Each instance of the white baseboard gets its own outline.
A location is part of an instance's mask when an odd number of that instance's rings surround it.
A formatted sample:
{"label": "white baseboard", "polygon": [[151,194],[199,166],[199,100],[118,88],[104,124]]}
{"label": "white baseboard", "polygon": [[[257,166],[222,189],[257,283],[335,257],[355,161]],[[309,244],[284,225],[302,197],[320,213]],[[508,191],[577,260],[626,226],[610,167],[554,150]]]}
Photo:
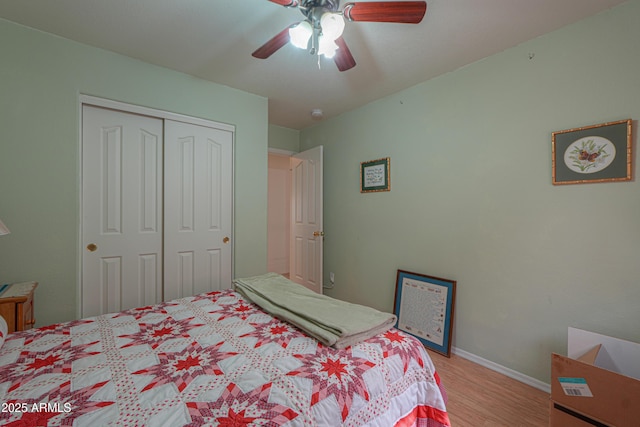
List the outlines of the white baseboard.
{"label": "white baseboard", "polygon": [[454,347],[452,349],[452,353],[492,370],[502,374],[508,377],[516,380],[548,393],[552,390],[550,385],[534,378],[526,375],[488,360],[458,348]]}

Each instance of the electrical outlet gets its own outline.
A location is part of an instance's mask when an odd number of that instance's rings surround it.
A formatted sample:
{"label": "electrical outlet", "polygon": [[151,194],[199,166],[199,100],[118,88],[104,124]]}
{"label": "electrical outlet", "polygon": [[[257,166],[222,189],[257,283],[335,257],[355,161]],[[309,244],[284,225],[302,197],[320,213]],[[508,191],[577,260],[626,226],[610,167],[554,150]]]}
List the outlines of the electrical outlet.
{"label": "electrical outlet", "polygon": [[330,275],[330,283],[334,284],[335,282],[335,276],[333,272],[330,272],[329,277]]}

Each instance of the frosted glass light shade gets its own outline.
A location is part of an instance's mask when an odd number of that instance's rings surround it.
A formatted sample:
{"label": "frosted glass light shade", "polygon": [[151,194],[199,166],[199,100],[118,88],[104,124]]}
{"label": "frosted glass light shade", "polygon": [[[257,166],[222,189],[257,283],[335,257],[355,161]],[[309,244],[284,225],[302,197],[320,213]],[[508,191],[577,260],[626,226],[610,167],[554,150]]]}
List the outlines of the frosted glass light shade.
{"label": "frosted glass light shade", "polygon": [[321,18],[320,23],[322,30],[323,35],[333,40],[338,39],[342,34],[344,30],[345,26],[344,17],[340,14],[327,12],[323,14]]}
{"label": "frosted glass light shade", "polygon": [[302,21],[297,25],[289,29],[289,32],[291,43],[295,46],[302,49],[306,49],[313,31],[311,25],[308,21]]}
{"label": "frosted glass light shade", "polygon": [[323,55],[327,58],[332,58],[339,47],[334,40],[329,37],[323,35],[319,39],[319,47],[318,54]]}
{"label": "frosted glass light shade", "polygon": [[0,235],[5,235],[10,233],[9,229],[6,227],[4,223],[0,220]]}

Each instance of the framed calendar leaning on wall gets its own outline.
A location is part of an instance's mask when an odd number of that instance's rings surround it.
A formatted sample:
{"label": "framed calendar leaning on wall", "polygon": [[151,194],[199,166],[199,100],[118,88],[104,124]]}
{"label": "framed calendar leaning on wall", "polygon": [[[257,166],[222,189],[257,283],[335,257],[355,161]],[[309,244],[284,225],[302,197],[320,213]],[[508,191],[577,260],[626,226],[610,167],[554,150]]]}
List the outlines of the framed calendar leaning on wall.
{"label": "framed calendar leaning on wall", "polygon": [[406,271],[398,269],[397,274],[394,308],[394,313],[398,318],[396,328],[411,334],[420,340],[427,348],[444,355],[450,357],[456,286],[456,281]]}

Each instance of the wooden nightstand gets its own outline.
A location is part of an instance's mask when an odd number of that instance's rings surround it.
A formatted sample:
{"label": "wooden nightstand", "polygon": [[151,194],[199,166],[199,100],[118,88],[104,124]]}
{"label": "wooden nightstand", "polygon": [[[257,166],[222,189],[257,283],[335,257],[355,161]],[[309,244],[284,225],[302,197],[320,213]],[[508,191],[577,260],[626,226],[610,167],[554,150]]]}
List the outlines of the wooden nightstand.
{"label": "wooden nightstand", "polygon": [[32,328],[35,322],[33,309],[34,299],[34,291],[38,284],[37,282],[13,283],[0,294],[0,314],[6,321],[8,325],[8,333]]}

